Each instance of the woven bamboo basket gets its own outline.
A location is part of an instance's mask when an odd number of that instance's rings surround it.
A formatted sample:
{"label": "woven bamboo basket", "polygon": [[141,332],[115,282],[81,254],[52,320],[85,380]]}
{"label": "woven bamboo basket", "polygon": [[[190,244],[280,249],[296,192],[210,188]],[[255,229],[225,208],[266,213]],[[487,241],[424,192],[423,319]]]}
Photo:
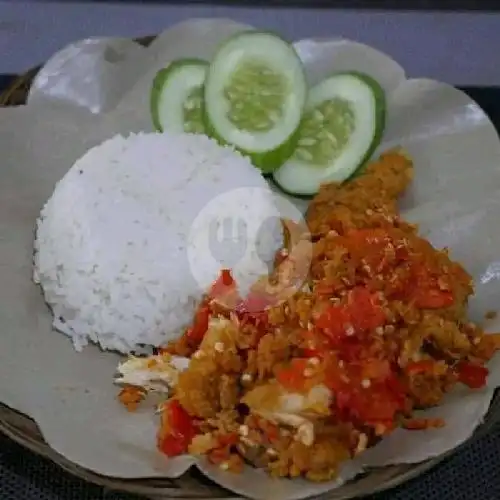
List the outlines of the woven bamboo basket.
{"label": "woven bamboo basket", "polygon": [[[112,490],[123,491],[156,500],[165,499],[186,499],[235,500],[241,498],[213,483],[196,470],[191,470],[178,479],[148,479],[126,480],[98,475],[71,462],[52,449],[45,441],[35,422],[29,417],[0,403],[0,431],[16,442],[35,453],[52,461],[71,474],[90,482]],[[368,495],[395,487],[426,472],[458,450],[458,449],[418,464],[393,466],[372,470],[353,481],[333,491],[320,496],[317,500],[345,500]],[[39,68],[34,68],[15,79],[8,89],[0,95],[0,106],[13,106],[25,104],[31,83]],[[497,391],[484,421],[464,446],[486,434],[500,419],[500,391]],[[136,41],[146,46],[155,38],[147,37]]]}

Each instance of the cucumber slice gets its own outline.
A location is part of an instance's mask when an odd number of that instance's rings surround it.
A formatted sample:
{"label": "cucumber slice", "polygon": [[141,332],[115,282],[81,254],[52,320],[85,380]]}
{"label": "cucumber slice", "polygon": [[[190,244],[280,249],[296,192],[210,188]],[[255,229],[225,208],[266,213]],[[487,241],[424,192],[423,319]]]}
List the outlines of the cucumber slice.
{"label": "cucumber slice", "polygon": [[251,158],[254,164],[266,172],[270,172],[282,164],[293,152],[307,94],[307,86],[303,66],[294,48],[281,38],[271,33],[258,31],[250,31],[240,33],[230,38],[219,48],[208,70],[204,88],[206,125],[211,135],[221,142],[230,144]]}
{"label": "cucumber slice", "polygon": [[173,62],[167,67],[159,71],[153,81],[150,99],[150,107],[154,128],[161,133],[165,131],[176,132],[204,133],[205,131],[202,109],[203,93],[203,87],[208,66],[207,62],[197,59],[182,59]]}
{"label": "cucumber slice", "polygon": [[377,82],[367,75],[352,72],[333,75],[312,88],[309,94],[304,115],[300,129],[297,148],[290,159],[273,174],[274,181],[285,191],[291,194],[312,196],[317,192],[321,184],[331,182],[342,182],[351,177],[370,157],[381,140],[385,125],[385,93]]}

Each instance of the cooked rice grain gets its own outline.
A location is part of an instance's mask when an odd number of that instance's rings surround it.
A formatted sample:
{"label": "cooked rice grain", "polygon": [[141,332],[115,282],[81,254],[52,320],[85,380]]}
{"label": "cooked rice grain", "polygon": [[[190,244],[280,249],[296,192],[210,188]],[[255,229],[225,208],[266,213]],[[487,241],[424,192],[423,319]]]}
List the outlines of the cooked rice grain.
{"label": "cooked rice grain", "polygon": [[[90,150],[79,159],[56,186],[53,194],[42,210],[37,223],[34,264],[34,280],[41,285],[47,302],[53,311],[55,328],[71,337],[78,351],[91,340],[106,349],[128,352],[138,344],[161,345],[174,338],[190,320],[207,284],[194,279],[187,256],[190,230],[199,212],[218,196],[243,188],[257,189],[264,199],[250,206],[247,202],[231,208],[231,217],[257,222],[266,220],[274,200],[270,189],[258,170],[245,158],[229,147],[222,147],[207,137],[198,135],[133,134],[128,137],[117,136]],[[261,255],[266,255],[271,261],[282,240],[281,229],[262,241]],[[256,274],[242,264],[238,278],[251,284]],[[228,262],[220,261],[220,267],[235,266],[231,254]],[[205,247],[190,249],[202,256],[208,252]],[[215,280],[218,267],[213,276],[207,276],[207,280]]]}

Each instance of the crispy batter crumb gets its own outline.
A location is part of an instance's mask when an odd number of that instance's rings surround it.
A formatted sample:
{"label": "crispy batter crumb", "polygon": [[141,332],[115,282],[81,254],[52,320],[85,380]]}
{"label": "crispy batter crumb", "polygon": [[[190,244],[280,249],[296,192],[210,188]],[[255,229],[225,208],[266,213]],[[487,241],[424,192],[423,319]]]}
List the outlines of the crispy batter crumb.
{"label": "crispy batter crumb", "polygon": [[146,396],[146,392],[143,388],[135,386],[125,385],[121,390],[118,396],[119,401],[126,407],[128,411],[135,411],[138,407],[140,403],[144,400]]}

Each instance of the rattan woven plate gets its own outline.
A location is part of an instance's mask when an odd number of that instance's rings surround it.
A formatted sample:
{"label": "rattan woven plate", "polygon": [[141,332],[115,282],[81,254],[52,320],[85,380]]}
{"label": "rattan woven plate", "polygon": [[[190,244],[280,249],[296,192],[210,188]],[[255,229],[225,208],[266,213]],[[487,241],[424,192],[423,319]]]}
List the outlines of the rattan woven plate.
{"label": "rattan woven plate", "polygon": [[[191,470],[179,479],[151,479],[125,480],[101,476],[78,466],[64,458],[46,444],[34,420],[0,403],[0,431],[16,442],[35,453],[49,459],[71,474],[93,483],[112,489],[125,491],[153,499],[179,498],[188,499],[234,499],[238,497],[211,482],[195,469]],[[343,500],[371,494],[397,486],[422,474],[448,457],[450,452],[419,464],[413,465],[390,466],[372,471],[334,491],[325,494],[318,498],[333,500]],[[10,106],[21,105],[25,103],[31,83],[38,70],[34,68],[16,79],[6,91],[0,95],[0,106]],[[500,420],[500,393],[498,390],[483,423],[469,440],[462,446],[466,446],[486,433]],[[148,45],[154,37],[149,37],[138,40],[141,44]]]}

